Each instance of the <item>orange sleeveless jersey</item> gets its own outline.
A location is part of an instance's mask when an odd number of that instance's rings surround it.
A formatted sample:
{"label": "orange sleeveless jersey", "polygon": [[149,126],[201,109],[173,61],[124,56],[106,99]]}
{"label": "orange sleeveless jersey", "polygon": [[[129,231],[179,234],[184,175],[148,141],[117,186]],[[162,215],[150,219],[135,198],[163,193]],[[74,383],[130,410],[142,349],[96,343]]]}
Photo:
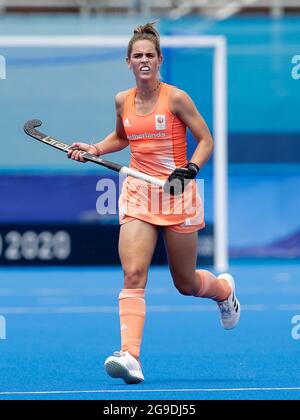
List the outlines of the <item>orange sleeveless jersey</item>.
{"label": "orange sleeveless jersey", "polygon": [[[186,126],[179,118],[169,111],[169,95],[175,87],[161,82],[159,97],[152,113],[142,115],[136,114],[135,105],[136,88],[129,89],[126,95],[122,117],[124,127],[130,147],[131,154],[130,167],[141,172],[166,180],[176,167],[183,167],[187,164],[186,153]],[[167,226],[176,225],[188,226],[195,225],[204,226],[202,204],[195,181],[190,182],[181,196],[174,197],[163,192],[161,188],[128,176],[124,182],[119,201],[119,215],[121,224],[128,221],[128,217],[140,219],[155,225]]]}

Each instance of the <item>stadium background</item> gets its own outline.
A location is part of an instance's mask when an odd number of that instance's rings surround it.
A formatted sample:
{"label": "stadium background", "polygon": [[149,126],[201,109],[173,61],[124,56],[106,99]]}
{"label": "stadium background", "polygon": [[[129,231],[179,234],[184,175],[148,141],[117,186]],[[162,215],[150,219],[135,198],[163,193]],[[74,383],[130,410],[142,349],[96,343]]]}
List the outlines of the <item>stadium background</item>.
{"label": "stadium background", "polygon": [[[300,122],[299,115],[300,71],[292,61],[300,52],[300,24],[299,9],[282,14],[259,8],[221,20],[192,13],[180,17],[167,13],[88,14],[64,13],[27,13],[19,9],[0,14],[0,36],[130,35],[133,27],[159,17],[159,32],[166,35],[224,35],[228,42],[229,231],[230,271],[236,278],[243,311],[239,327],[228,334],[220,328],[218,315],[212,303],[179,295],[173,286],[160,243],[154,262],[162,265],[150,269],[147,290],[147,316],[141,358],[146,381],[133,389],[107,377],[102,367],[103,361],[119,344],[117,296],[122,286],[123,277],[117,253],[118,217],[99,216],[96,212],[96,183],[100,178],[114,175],[91,164],[81,165],[67,160],[66,156],[28,138],[23,132],[23,123],[30,118],[43,119],[42,130],[65,141],[101,139],[114,125],[113,94],[131,85],[132,80],[124,61],[124,51],[96,51],[92,50],[0,48],[0,55],[6,58],[6,79],[0,79],[0,325],[0,399],[74,398],[143,399],[299,399],[300,289],[299,284],[300,228],[299,216],[300,164]],[[211,51],[167,52],[163,73],[164,80],[186,89],[191,95],[213,131],[211,109]],[[199,239],[205,245],[199,266],[211,262],[213,217],[212,188],[212,165],[211,161],[202,173],[205,180],[205,208],[208,225],[207,240]],[[128,163],[128,152],[110,157]],[[71,232],[71,244],[61,232]],[[189,153],[194,145],[189,138]],[[22,2],[13,0],[4,2],[8,4]],[[300,3],[293,0],[280,3]],[[267,0],[256,2],[263,5]]]}
{"label": "stadium background", "polygon": [[[160,17],[159,28],[162,34],[188,34],[225,35],[228,43],[229,169],[229,244],[231,257],[298,257],[300,253],[299,228],[299,195],[295,193],[299,188],[299,143],[300,121],[298,117],[299,81],[292,78],[292,57],[296,54],[300,39],[299,21],[298,17],[283,17],[275,20],[265,17],[242,17],[230,18],[223,22],[207,22],[195,17],[181,19],[176,21]],[[12,48],[1,51],[7,62],[7,79],[1,81],[1,111],[2,144],[0,158],[1,184],[1,199],[0,224],[3,232],[10,231],[13,224],[52,223],[101,223],[104,219],[96,216],[95,205],[98,196],[95,187],[98,177],[103,171],[88,165],[71,164],[59,153],[28,141],[22,131],[23,122],[34,117],[42,118],[49,134],[70,142],[75,139],[98,140],[110,132],[114,124],[113,94],[132,85],[132,79],[123,61],[125,51],[78,51],[47,49],[26,50]],[[29,16],[24,20],[22,16],[3,15],[0,19],[0,35],[129,35],[131,29],[148,17],[132,17],[125,20],[116,16],[83,18],[79,16]],[[165,53],[164,80],[188,90],[213,131],[211,119],[211,70],[209,52],[194,51],[188,59],[183,60],[172,51]],[[212,204],[210,199],[211,177],[204,171],[206,194],[206,221],[213,224]],[[128,163],[126,152],[118,156],[119,162]],[[106,263],[112,250],[103,259],[99,256],[98,263]],[[113,71],[111,64],[117,60],[118,64]],[[1,255],[2,263],[8,263]],[[104,176],[113,176],[106,171]],[[189,147],[195,146],[190,140]]]}

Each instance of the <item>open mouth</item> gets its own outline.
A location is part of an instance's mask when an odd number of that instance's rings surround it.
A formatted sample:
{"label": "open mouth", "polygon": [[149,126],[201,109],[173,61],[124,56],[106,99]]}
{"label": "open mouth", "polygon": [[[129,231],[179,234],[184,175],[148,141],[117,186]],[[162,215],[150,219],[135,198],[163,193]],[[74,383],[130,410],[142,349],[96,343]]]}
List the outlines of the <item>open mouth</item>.
{"label": "open mouth", "polygon": [[142,66],[140,69],[141,72],[149,72],[150,71],[150,67],[148,66]]}

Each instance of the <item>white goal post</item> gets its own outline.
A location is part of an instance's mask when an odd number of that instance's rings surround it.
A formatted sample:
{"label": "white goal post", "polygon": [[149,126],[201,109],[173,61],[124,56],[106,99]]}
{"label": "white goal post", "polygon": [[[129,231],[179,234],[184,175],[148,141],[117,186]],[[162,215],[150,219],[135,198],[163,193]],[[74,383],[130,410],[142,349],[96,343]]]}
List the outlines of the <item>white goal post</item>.
{"label": "white goal post", "polygon": [[[228,201],[227,146],[228,142],[227,135],[227,46],[226,39],[221,36],[161,36],[161,44],[163,48],[210,48],[214,49],[213,62],[213,121],[215,146],[214,151],[213,197],[214,201],[214,248],[215,268],[218,272],[222,272],[228,268]],[[126,50],[129,38],[125,36],[0,36],[0,47],[17,47],[22,48],[31,47],[55,47],[60,48],[71,47],[89,47],[121,47]]]}

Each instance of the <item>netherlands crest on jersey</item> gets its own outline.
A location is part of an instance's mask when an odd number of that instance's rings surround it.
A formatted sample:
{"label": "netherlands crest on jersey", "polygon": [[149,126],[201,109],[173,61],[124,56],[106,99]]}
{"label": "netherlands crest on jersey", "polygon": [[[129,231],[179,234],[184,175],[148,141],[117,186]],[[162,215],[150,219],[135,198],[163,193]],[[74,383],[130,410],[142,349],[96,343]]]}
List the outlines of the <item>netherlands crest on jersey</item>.
{"label": "netherlands crest on jersey", "polygon": [[155,115],[155,122],[156,130],[165,130],[166,128],[166,116],[163,114],[159,114]]}

